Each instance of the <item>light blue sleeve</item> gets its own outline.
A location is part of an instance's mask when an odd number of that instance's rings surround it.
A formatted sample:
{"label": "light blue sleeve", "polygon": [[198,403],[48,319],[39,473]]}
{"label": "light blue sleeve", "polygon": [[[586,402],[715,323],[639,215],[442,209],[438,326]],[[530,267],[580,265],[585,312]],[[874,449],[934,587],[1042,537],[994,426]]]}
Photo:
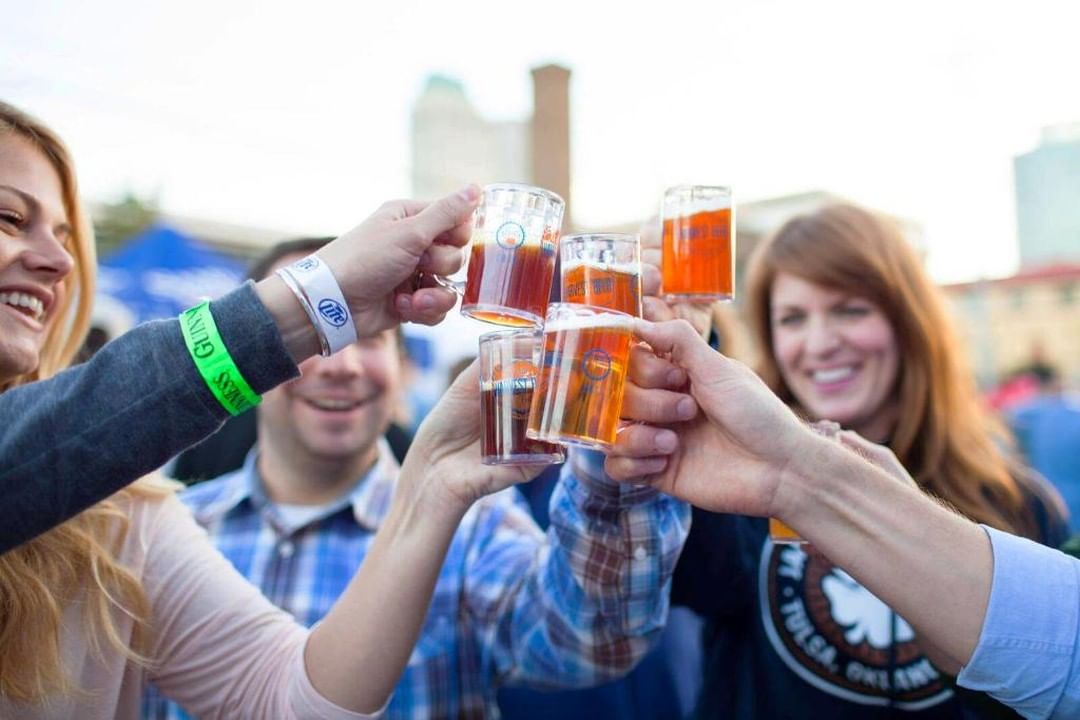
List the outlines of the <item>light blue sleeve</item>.
{"label": "light blue sleeve", "polygon": [[970,661],[957,678],[958,684],[968,689],[985,692],[1028,718],[1080,718],[1080,560],[1031,541],[985,527],[993,548],[994,568],[990,599],[979,642]]}

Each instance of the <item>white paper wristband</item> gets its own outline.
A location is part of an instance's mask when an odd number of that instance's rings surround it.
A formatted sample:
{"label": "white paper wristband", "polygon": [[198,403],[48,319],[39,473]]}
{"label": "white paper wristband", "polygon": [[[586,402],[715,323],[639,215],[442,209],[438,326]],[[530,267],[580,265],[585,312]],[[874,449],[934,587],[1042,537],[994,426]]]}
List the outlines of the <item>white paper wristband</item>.
{"label": "white paper wristband", "polygon": [[294,295],[304,311],[316,332],[320,348],[320,355],[325,358],[331,355],[328,340],[321,328],[317,316],[306,295],[292,275],[284,268],[278,268],[275,273],[284,283]]}
{"label": "white paper wristband", "polygon": [[355,342],[358,338],[351,311],[330,268],[315,255],[311,255],[281,269],[290,275],[303,292],[314,315],[319,333],[326,338],[330,355]]}

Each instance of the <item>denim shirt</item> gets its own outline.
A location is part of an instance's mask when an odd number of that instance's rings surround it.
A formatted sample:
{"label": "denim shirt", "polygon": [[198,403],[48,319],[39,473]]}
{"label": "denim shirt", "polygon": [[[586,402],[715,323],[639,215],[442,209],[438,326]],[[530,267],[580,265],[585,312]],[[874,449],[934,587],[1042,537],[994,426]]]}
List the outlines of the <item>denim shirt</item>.
{"label": "denim shirt", "polygon": [[[48,380],[19,386],[0,394],[0,515],[0,554],[52,528],[160,466],[173,455],[217,429],[227,416],[197,371],[184,344],[178,319],[145,323],[106,345],[89,362],[69,369]],[[210,304],[219,332],[240,372],[256,393],[261,393],[299,374],[273,321],[250,282]]]}

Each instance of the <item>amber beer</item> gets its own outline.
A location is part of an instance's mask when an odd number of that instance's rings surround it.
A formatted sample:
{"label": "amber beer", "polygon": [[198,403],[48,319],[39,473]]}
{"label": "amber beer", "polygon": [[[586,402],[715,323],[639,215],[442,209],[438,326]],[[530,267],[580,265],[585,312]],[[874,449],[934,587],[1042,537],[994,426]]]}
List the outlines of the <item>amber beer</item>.
{"label": "amber beer", "polygon": [[607,449],[613,446],[621,412],[632,336],[632,317],[600,307],[558,303],[549,307],[544,332],[544,349],[531,410],[527,435],[535,439]]}
{"label": "amber beer", "polygon": [[474,229],[461,310],[462,314],[480,320],[506,326],[538,328],[542,326],[554,276],[556,254],[564,206],[562,199],[549,191],[526,185],[498,184],[486,186],[474,217]]}
{"label": "amber beer", "polygon": [[588,234],[567,236],[559,243],[562,261],[561,278],[561,298],[562,302],[599,306],[639,317],[642,313],[641,299],[642,295],[641,278],[640,243],[637,236],[618,234]]}
{"label": "amber beer", "polygon": [[542,334],[534,330],[518,331],[511,330],[486,334],[479,340],[481,417],[481,462],[486,465],[561,463],[565,458],[564,449],[558,445],[528,438],[526,432],[535,387]]}
{"label": "amber beer", "polygon": [[510,250],[484,238],[474,238],[470,255],[465,291],[462,302],[462,312],[476,319],[496,324],[518,327],[539,327],[547,307],[555,270],[555,252],[553,242],[546,248],[542,245],[527,245]]}
{"label": "amber beer", "polygon": [[778,544],[802,544],[806,542],[799,534],[783,522],[770,516],[769,521],[769,536],[773,543]]}
{"label": "amber beer", "polygon": [[561,463],[566,459],[562,447],[556,444],[528,438],[526,432],[535,384],[535,377],[516,377],[481,384],[481,420],[483,431],[481,442],[482,464],[522,464]]}
{"label": "amber beer", "polygon": [[662,212],[662,293],[668,301],[709,302],[734,299],[734,268],[735,250],[732,202],[730,189],[721,187],[679,186],[668,190],[665,194]]}

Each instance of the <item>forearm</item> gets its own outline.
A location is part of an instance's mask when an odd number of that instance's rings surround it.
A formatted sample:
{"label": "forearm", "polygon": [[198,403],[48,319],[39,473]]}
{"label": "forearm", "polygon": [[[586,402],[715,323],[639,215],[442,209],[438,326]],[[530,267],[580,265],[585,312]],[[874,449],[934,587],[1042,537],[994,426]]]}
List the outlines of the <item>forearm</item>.
{"label": "forearm", "polygon": [[360,712],[373,712],[383,707],[399,680],[418,637],[450,542],[464,511],[452,503],[436,503],[423,499],[423,493],[401,482],[390,511],[360,569],[328,615],[313,631],[306,650],[306,665],[311,682],[321,695],[335,704]]}
{"label": "forearm", "polygon": [[[548,644],[543,649],[534,643],[519,643],[515,649],[519,676],[538,686],[584,686],[624,674],[645,654],[666,621],[670,580],[689,527],[689,506],[647,487],[636,488],[580,472],[581,464],[574,461],[565,471],[552,499],[548,544],[550,548],[534,582],[525,589],[536,594],[517,604],[544,610]],[[531,626],[530,612],[516,618],[526,627]],[[558,664],[553,668],[545,664],[553,660]]]}
{"label": "forearm", "polygon": [[[594,451],[573,451],[552,503],[550,540],[571,551],[568,555],[569,567],[564,569],[578,579],[589,601],[599,608],[616,609],[609,619],[613,632],[633,635],[661,630],[665,621],[671,580],[690,528],[690,508],[687,503],[660,493],[651,487],[615,482],[603,472],[603,457]],[[596,566],[596,558],[603,558],[609,566],[602,569]],[[593,558],[582,552],[591,546]]]}
{"label": "forearm", "polygon": [[993,568],[992,550],[984,530],[914,489],[909,488],[848,450],[826,440],[809,437],[807,452],[783,474],[776,513],[831,559],[898,612],[952,662],[961,666],[969,660],[979,639],[990,591]]}
{"label": "forearm", "polygon": [[[177,320],[145,324],[108,344],[92,360],[49,379],[0,393],[0,418],[6,427],[0,435],[0,553],[53,527],[163,464],[169,457],[214,431],[227,416],[200,376],[185,347]],[[222,336],[241,372],[258,394],[296,375],[296,368],[282,344],[275,325],[249,288],[244,286],[210,305]]]}

